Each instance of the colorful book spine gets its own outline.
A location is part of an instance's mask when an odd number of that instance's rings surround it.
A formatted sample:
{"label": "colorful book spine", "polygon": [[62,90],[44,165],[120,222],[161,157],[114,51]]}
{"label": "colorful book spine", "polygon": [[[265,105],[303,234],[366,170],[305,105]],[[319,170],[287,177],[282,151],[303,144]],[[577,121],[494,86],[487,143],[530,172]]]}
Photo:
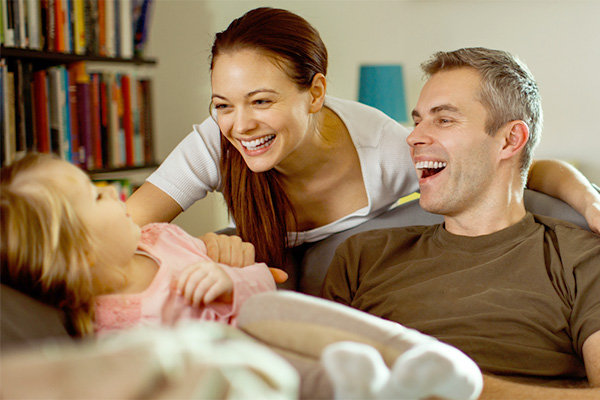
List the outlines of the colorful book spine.
{"label": "colorful book spine", "polygon": [[68,74],[68,97],[70,113],[70,119],[69,123],[71,132],[70,136],[71,142],[71,162],[74,164],[79,166],[84,165],[84,152],[82,149],[79,133],[79,115],[77,101],[77,63],[68,65],[67,70]]}
{"label": "colorful book spine", "polygon": [[91,124],[93,160],[94,169],[99,169],[103,168],[102,155],[101,119],[100,108],[100,73],[94,73],[90,75],[91,116]]}
{"label": "colorful book spine", "polygon": [[122,119],[123,131],[123,135],[125,143],[125,165],[130,166],[134,166],[134,129],[132,116],[133,110],[132,111],[131,80],[128,74],[121,75],[121,90],[123,102],[123,115]]}
{"label": "colorful book spine", "polygon": [[51,151],[50,140],[49,109],[49,95],[47,71],[45,70],[41,70],[34,73],[34,95],[35,119],[37,146],[37,151],[47,153]]}

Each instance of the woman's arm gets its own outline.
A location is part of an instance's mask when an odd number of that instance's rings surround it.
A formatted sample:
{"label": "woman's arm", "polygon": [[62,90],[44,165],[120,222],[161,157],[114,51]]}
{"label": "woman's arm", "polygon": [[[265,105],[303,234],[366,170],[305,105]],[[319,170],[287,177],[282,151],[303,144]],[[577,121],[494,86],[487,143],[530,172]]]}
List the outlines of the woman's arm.
{"label": "woman's arm", "polygon": [[126,201],[127,211],[132,218],[134,222],[140,226],[155,222],[170,222],[183,211],[180,205],[168,195],[156,186],[146,181],[142,186],[135,191]]}
{"label": "woman's arm", "polygon": [[530,189],[538,191],[563,200],[584,216],[591,230],[600,234],[600,193],[595,189],[584,175],[571,165],[565,162],[557,160],[535,160],[529,171],[527,186]]}

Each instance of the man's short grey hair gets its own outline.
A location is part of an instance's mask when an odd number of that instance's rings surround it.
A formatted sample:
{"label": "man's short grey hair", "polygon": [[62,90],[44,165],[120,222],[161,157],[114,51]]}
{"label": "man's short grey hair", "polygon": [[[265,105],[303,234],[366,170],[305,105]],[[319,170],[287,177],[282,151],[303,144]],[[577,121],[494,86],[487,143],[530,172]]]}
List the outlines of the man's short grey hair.
{"label": "man's short grey hair", "polygon": [[464,67],[470,67],[479,72],[482,81],[479,99],[488,112],[488,119],[486,123],[486,132],[493,137],[503,125],[513,120],[523,120],[529,127],[529,138],[522,154],[521,172],[525,182],[533,157],[533,151],[540,140],[543,122],[543,113],[541,103],[541,96],[536,82],[532,74],[524,63],[508,52],[483,48],[464,48],[449,52],[438,52],[420,66],[428,78],[438,72]]}

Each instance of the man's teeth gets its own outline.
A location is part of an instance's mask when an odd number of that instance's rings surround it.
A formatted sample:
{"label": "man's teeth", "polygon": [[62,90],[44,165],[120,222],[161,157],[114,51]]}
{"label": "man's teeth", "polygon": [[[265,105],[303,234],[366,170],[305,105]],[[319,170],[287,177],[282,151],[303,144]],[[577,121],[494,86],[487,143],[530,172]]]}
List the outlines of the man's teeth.
{"label": "man's teeth", "polygon": [[261,138],[255,140],[249,141],[240,140],[241,143],[246,149],[251,150],[257,150],[264,147],[268,146],[275,137],[275,135],[268,135]]}
{"label": "man's teeth", "polygon": [[415,165],[416,169],[438,169],[445,168],[448,164],[444,162],[432,161],[420,161],[422,162],[417,162]]}

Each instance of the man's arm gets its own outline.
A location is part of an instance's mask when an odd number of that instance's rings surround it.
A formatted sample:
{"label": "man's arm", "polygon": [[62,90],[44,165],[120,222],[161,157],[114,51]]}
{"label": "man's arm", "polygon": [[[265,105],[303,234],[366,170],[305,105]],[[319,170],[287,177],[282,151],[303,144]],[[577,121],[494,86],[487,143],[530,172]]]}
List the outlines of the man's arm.
{"label": "man's arm", "polygon": [[582,347],[583,355],[587,375],[590,386],[600,388],[600,330],[587,338]]}
{"label": "man's arm", "polygon": [[589,384],[592,388],[564,388],[548,387],[512,382],[500,378],[484,375],[484,388],[479,400],[502,400],[506,399],[519,400],[532,400],[536,399],[553,400],[559,400],[568,399],[572,400],[585,399],[600,399],[600,332],[596,332],[585,341],[583,347],[583,355]]}
{"label": "man's arm", "polygon": [[539,386],[512,382],[499,378],[484,375],[484,385],[482,393],[478,400],[504,400],[508,399],[515,400],[533,400],[537,399],[544,400],[596,400],[600,398],[600,388],[560,388]]}
{"label": "man's arm", "polygon": [[533,162],[529,172],[527,185],[530,189],[538,191],[563,200],[584,216],[591,230],[600,234],[600,193],[595,189],[584,175],[571,165],[565,162],[557,160],[538,160]]}

